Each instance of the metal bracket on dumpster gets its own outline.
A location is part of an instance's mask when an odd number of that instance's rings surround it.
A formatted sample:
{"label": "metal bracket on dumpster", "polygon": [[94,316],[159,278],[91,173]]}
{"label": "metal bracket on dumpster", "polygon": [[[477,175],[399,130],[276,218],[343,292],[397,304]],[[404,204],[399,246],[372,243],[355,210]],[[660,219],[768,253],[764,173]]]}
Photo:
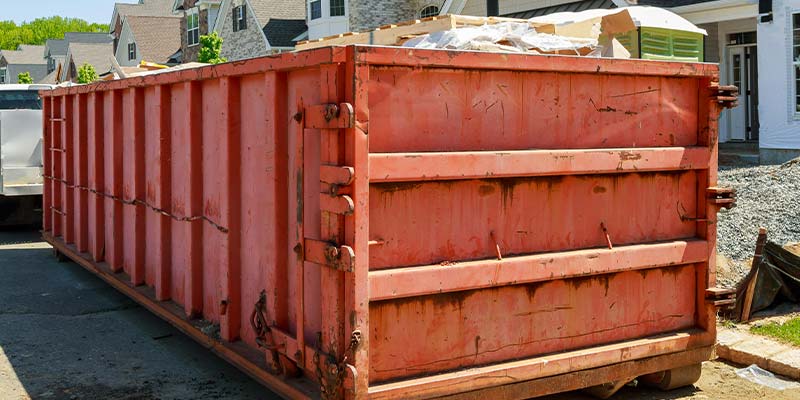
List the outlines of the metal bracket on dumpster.
{"label": "metal bracket on dumpster", "polygon": [[319,348],[314,355],[314,362],[317,367],[317,377],[320,384],[321,394],[321,398],[325,400],[336,400],[341,399],[342,389],[354,389],[357,376],[357,370],[350,362],[362,340],[362,334],[360,330],[356,330],[351,333],[349,346],[340,360],[333,356],[323,353]]}
{"label": "metal bracket on dumpster", "polygon": [[353,272],[355,263],[355,254],[353,249],[348,246],[337,246],[336,244],[324,241],[306,238],[304,247],[305,253],[305,260],[314,263],[327,266],[337,270],[348,272]]}
{"label": "metal bracket on dumpster", "polygon": [[738,97],[739,91],[738,87],[731,85],[721,86],[717,83],[715,83],[710,86],[712,92],[712,96],[721,108],[735,108],[738,104]]}
{"label": "metal bracket on dumpster", "polygon": [[354,125],[354,115],[353,106],[348,103],[343,103],[339,104],[327,104],[307,106],[304,111],[305,128],[314,129],[341,129],[352,128]]}
{"label": "metal bracket on dumpster", "polygon": [[334,196],[327,194],[320,194],[320,208],[324,211],[344,215],[352,215],[354,211],[354,202],[350,196],[344,195]]}
{"label": "metal bracket on dumpster", "polygon": [[735,189],[730,188],[716,187],[710,187],[706,189],[707,197],[709,202],[722,208],[730,209],[736,206],[736,193]]}

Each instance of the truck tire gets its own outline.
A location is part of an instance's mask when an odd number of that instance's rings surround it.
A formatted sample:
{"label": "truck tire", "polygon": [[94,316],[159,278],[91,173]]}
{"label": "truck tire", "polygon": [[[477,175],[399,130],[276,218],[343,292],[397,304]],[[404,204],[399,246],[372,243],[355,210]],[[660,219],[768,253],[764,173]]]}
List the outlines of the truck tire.
{"label": "truck tire", "polygon": [[671,390],[682,387],[691,385],[697,382],[701,375],[702,364],[699,363],[646,375],[641,377],[640,381],[649,386],[658,388],[665,391]]}

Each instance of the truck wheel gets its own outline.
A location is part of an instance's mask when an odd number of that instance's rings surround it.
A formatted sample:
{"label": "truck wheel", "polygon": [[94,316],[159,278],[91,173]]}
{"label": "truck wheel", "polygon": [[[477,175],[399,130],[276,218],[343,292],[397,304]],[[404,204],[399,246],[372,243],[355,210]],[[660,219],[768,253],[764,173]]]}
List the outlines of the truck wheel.
{"label": "truck wheel", "polygon": [[676,368],[647,375],[641,377],[640,381],[649,386],[655,387],[665,391],[691,385],[698,381],[701,375],[702,364],[695,364]]}

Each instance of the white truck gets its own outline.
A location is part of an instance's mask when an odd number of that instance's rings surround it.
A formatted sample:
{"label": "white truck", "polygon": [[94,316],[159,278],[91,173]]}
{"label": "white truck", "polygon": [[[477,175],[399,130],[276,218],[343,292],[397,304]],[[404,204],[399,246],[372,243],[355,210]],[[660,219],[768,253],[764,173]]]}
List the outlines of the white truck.
{"label": "white truck", "polygon": [[0,85],[0,226],[38,224],[41,220],[41,211],[43,183],[42,171],[43,149],[42,103],[38,91],[52,89],[50,85],[16,85]]}

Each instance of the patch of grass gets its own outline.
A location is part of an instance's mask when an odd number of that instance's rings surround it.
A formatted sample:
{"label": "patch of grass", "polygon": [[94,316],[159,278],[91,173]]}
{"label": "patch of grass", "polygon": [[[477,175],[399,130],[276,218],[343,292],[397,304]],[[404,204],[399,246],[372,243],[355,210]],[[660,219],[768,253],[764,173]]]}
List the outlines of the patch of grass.
{"label": "patch of grass", "polygon": [[758,326],[752,326],[750,330],[754,333],[775,338],[781,341],[789,343],[795,346],[800,346],[800,317],[786,321],[785,323],[781,324],[773,322]]}

